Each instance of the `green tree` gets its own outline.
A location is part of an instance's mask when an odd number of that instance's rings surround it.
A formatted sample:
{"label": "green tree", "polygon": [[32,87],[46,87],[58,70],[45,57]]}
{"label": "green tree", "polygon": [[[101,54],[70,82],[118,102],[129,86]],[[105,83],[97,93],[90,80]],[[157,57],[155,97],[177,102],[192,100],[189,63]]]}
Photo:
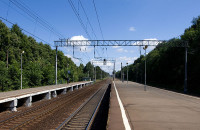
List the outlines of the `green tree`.
{"label": "green tree", "polygon": [[1,72],[0,77],[0,83],[1,91],[4,91],[8,89],[8,82],[9,84],[8,76],[8,72],[6,66],[6,64],[4,62],[0,61],[0,74]]}

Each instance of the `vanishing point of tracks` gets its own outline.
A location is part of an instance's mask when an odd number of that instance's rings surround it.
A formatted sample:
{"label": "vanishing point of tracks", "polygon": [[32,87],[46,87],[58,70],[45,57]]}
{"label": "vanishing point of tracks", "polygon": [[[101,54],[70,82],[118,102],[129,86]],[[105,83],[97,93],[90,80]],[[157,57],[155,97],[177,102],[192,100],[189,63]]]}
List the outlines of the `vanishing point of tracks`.
{"label": "vanishing point of tracks", "polygon": [[[1,119],[0,122],[0,129],[54,129],[58,127],[61,124],[82,104],[91,96],[92,96],[95,92],[97,96],[103,89],[106,90],[103,86],[107,85],[108,86],[107,82],[103,81],[100,82],[95,84],[87,87],[85,87],[77,91],[70,92],[64,95],[60,95],[60,96],[44,102],[44,101],[30,108],[23,110],[20,112],[16,112],[16,114],[12,114],[12,116],[2,115],[0,116],[5,116],[5,118]],[[92,97],[90,100],[92,101]],[[95,106],[92,108],[96,108]]]}

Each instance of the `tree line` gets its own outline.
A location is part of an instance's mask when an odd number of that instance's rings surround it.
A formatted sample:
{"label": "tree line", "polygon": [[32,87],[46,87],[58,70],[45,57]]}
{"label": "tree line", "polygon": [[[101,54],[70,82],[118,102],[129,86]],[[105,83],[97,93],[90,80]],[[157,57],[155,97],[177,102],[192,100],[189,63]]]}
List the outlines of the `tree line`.
{"label": "tree line", "polygon": [[[51,85],[55,84],[55,61],[56,51],[54,50],[48,45],[41,42],[38,43],[33,37],[28,36],[24,34],[18,25],[13,25],[12,28],[8,28],[1,20],[0,23],[0,91],[16,90],[20,89],[21,79],[21,54],[23,50],[25,52],[22,54],[23,70],[23,88],[29,88],[38,86]],[[81,63],[78,67],[72,60],[72,59],[64,55],[63,51],[58,51],[58,83],[66,83],[68,79],[72,82],[75,81],[80,81],[88,78],[89,75],[93,80],[93,74],[94,74],[93,70],[94,66],[89,62],[85,66]],[[96,68],[97,76],[95,78],[100,79],[102,73],[102,78],[106,78],[109,74],[104,71],[98,66]]]}
{"label": "tree line", "polygon": [[[133,64],[129,65],[128,68],[129,73],[128,74],[129,80],[131,80],[140,83],[144,83],[144,74],[145,60],[146,58],[147,68],[147,84],[176,91],[183,92],[184,88],[185,61],[185,48],[182,48],[170,47],[169,44],[173,44],[180,43],[180,41],[187,41],[189,45],[188,50],[188,86],[188,93],[196,94],[200,95],[199,78],[200,80],[200,16],[192,20],[192,24],[189,28],[185,29],[184,33],[179,37],[181,38],[175,38],[171,39],[165,43],[157,46],[149,53],[146,56],[142,55],[136,60],[135,60]],[[116,77],[121,78],[121,71],[116,72]],[[128,67],[124,67],[123,69],[125,75]],[[125,77],[126,79],[126,74]]]}

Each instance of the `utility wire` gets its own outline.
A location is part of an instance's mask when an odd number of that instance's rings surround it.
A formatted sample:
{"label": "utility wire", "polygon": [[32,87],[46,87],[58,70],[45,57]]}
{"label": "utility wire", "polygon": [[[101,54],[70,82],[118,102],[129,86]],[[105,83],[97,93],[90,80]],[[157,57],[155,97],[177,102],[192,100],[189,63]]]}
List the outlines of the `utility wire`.
{"label": "utility wire", "polygon": [[[39,37],[35,35],[24,29],[20,27],[19,26],[20,29],[34,37],[46,43],[51,46],[51,44]],[[1,19],[13,25],[15,25],[15,24],[8,20],[0,16],[0,20]]]}
{"label": "utility wire", "polygon": [[82,4],[81,0],[79,0],[81,7],[82,8],[85,15],[89,24],[92,31],[97,41],[97,37],[91,24],[86,12]]}
{"label": "utility wire", "polygon": [[39,21],[37,22],[39,23],[47,29],[55,34],[60,38],[64,37],[61,35],[63,34],[61,34],[57,31],[46,21],[38,15],[33,11],[26,5],[20,1],[12,0],[8,0],[11,2],[17,7],[29,16],[35,20]]}
{"label": "utility wire", "polygon": [[96,4],[95,6],[95,1],[93,0],[93,3],[95,10],[98,22],[101,34],[101,35],[104,41],[104,36],[103,35],[101,26],[98,13],[97,14]]}
{"label": "utility wire", "polygon": [[[81,25],[83,29],[89,38],[91,39],[90,35],[89,34],[85,25],[84,25],[82,20],[79,14],[79,13],[75,7],[73,2],[70,0],[68,0],[68,1],[76,16],[79,21],[79,22]],[[87,15],[85,10],[80,0],[79,1],[79,2],[81,6],[81,7],[83,10],[89,24],[92,30],[92,31],[94,34],[96,38],[97,39],[96,35],[92,26]],[[100,57],[98,50],[97,52]]]}
{"label": "utility wire", "polygon": [[[51,25],[36,13],[30,9],[27,5],[22,2],[21,1],[21,5],[28,9],[29,12],[34,14],[36,17],[36,19],[34,20],[38,21],[39,19],[39,22],[44,23],[42,25],[47,27],[50,31],[54,32],[58,37],[62,38],[63,37],[64,39],[64,36],[60,33]],[[16,0],[14,1],[18,2]]]}
{"label": "utility wire", "polygon": [[8,6],[8,7],[6,15],[6,19],[7,19],[9,10],[10,8],[10,0]]}
{"label": "utility wire", "polygon": [[71,0],[68,0],[69,3],[77,18],[82,27],[86,34],[89,38],[90,40],[91,38],[88,32],[86,27],[83,22],[80,16],[73,3]]}
{"label": "utility wire", "polygon": [[[97,10],[96,5],[94,0],[92,0],[93,2],[94,7],[97,18],[98,23],[100,30],[103,41],[104,39],[104,38],[101,26],[98,13]],[[101,46],[101,48],[102,48],[102,47]],[[97,52],[98,54],[98,51]]]}
{"label": "utility wire", "polygon": [[[10,7],[24,17],[32,22],[34,21],[29,17],[23,14],[19,11],[10,5],[11,6]],[[38,25],[45,30],[50,31],[48,29],[43,26],[39,24]],[[9,4],[6,3],[0,0],[0,2],[1,2],[6,5],[9,6]],[[51,31],[50,33],[52,33]],[[6,17],[6,19],[7,19],[7,18]]]}
{"label": "utility wire", "polygon": [[[70,0],[68,0],[69,3],[77,18],[83,29],[89,38],[91,39],[91,38],[87,30],[87,28],[85,24],[83,22],[79,14],[79,9],[78,12],[74,5],[74,3]],[[90,21],[85,10],[81,1],[82,0],[80,0],[78,1],[84,13],[87,20],[87,22],[89,25],[91,29],[93,34],[94,34],[94,35],[97,40],[97,37],[92,26]],[[104,39],[100,23],[98,15],[96,8],[96,6],[93,0],[94,8],[95,6],[95,10],[97,17],[98,21],[101,32],[102,38]],[[97,53],[100,57],[99,51],[98,53],[98,50],[95,49],[94,51],[97,51]]]}

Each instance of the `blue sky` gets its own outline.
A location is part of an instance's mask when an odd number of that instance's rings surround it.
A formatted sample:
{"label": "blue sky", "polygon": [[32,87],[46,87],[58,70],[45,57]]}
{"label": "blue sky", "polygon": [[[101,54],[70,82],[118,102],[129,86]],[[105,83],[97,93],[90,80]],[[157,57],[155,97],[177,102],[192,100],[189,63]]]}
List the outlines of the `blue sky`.
{"label": "blue sky", "polygon": [[[105,40],[135,40],[152,39],[167,40],[175,37],[179,37],[184,32],[185,28],[188,28],[191,24],[192,19],[200,15],[200,0],[95,0],[96,5],[103,34]],[[28,6],[30,10],[34,12],[47,22],[66,38],[83,38],[90,39],[82,28],[69,3],[68,0],[16,0]],[[39,24],[37,20],[32,18],[8,0],[0,0],[0,16],[7,19],[12,22],[17,24],[21,27],[48,42],[53,46],[53,41],[58,40],[58,36],[48,30],[45,30],[44,27]],[[139,56],[139,47],[106,47],[96,47],[96,51],[97,56],[108,57],[116,59],[116,70],[119,70],[121,61],[125,65],[126,62],[131,63]],[[97,19],[92,0],[81,0],[83,6],[87,14],[94,31],[98,39],[102,39]],[[75,57],[79,57],[83,60],[81,61],[73,59],[78,66],[81,63],[86,64],[89,60],[94,59],[93,48],[89,47],[80,51],[80,47],[75,49]],[[78,0],[72,0],[76,9],[78,12],[92,39],[96,39],[95,38],[85,16]],[[62,50],[66,56],[72,56],[72,48],[58,48]],[[106,70],[112,71],[113,65],[111,64],[106,66],[100,65]],[[10,27],[12,25],[6,24]],[[151,50],[150,48],[147,52]]]}

